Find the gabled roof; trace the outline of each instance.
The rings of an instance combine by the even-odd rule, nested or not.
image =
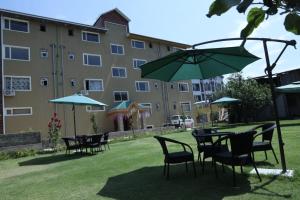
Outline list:
[[[113,9],[103,13],[98,17],[100,17],[108,13],[116,11],[114,12],[116,12],[120,15],[126,20],[129,22],[131,21],[124,13],[117,8],[115,8]]]

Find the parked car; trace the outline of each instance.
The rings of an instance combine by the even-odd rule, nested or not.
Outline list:
[[[194,127],[194,121],[192,117],[188,115],[185,116],[185,120],[183,115],[173,115],[171,118],[171,124],[175,126],[176,128],[181,127],[183,127],[185,123],[185,127],[187,128],[191,128]]]

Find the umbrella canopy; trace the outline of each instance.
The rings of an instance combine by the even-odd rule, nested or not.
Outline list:
[[[276,89],[277,92],[286,93],[300,93],[300,81],[296,81],[298,82],[294,82],[290,84],[278,87]]]
[[[215,48],[207,49],[203,49],[181,50],[159,59],[145,64],[141,66],[141,76],[144,78],[156,79],[169,82],[169,81],[173,81],[195,79],[205,79],[222,75],[241,71],[245,67],[249,64],[261,58],[259,58],[254,55],[250,53],[242,46],[237,47]]]
[[[241,100],[229,97],[223,97],[221,98],[216,100],[211,103],[212,104],[219,104],[224,105],[233,104],[241,102]]]
[[[74,132],[76,138],[76,118],[75,105],[82,105],[99,106],[107,106],[107,105],[103,103],[90,98],[82,95],[80,94],[74,94],[74,95],[63,97],[55,99],[49,100],[49,102],[59,104],[69,104],[73,106],[73,114],[74,128]]]

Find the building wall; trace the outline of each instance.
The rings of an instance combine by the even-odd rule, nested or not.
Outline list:
[[[109,105],[106,111],[96,112],[96,118],[99,125],[104,131],[112,131],[114,128],[113,120],[107,117],[107,111],[117,102],[114,102],[113,91],[128,91],[130,100],[139,103],[152,103],[152,115],[146,119],[146,124],[157,127],[167,123],[170,115],[183,113],[180,109],[180,102],[190,102],[193,110],[193,103],[192,86],[189,80],[189,92],[178,92],[178,83],[163,83],[162,81],[142,79],[149,82],[150,86],[150,92],[136,92],[135,85],[135,81],[142,80],[140,77],[141,70],[133,68],[133,58],[143,59],[150,61],[171,53],[167,43],[160,43],[156,41],[145,41],[145,49],[135,49],[131,47],[131,40],[128,36],[126,26],[107,22],[104,26],[108,29],[106,33],[100,32],[100,43],[95,43],[82,41],[81,37],[82,29],[78,27],[66,24],[62,25],[49,22],[45,23],[46,27],[46,32],[40,32],[40,26],[41,22],[34,20],[30,20],[30,33],[23,33],[7,30],[3,30],[3,39],[4,44],[17,46],[30,47],[30,61],[23,61],[3,60],[4,66],[4,74],[18,76],[31,76],[31,91],[25,92],[16,92],[16,96],[5,96],[5,107],[32,107],[32,115],[28,116],[5,116],[6,133],[12,133],[28,131],[40,131],[44,139],[47,135],[47,125],[52,113],[57,112],[59,117],[62,121],[63,127],[62,129],[63,135],[73,135],[74,131],[73,124],[73,118],[71,106],[67,105],[55,105],[48,102],[49,99],[70,95],[84,90],[84,79],[103,79],[104,91],[98,92],[89,92],[89,97],[100,101]],[[91,113],[87,112],[85,106],[76,106],[77,134],[92,133],[92,128],[90,120]],[[100,54],[102,59],[102,67],[83,66],[83,53]],[[123,79],[113,78],[111,70],[112,67],[126,67],[127,71],[127,78]],[[124,45],[125,55],[112,55],[110,48],[111,43]],[[48,58],[44,59],[40,57],[40,49],[48,49]],[[48,78],[48,86],[41,86],[40,78]],[[67,54],[71,52],[75,54],[75,60],[69,60]],[[68,36],[68,29],[73,29],[75,36]],[[76,80],[75,88],[71,86],[71,80]],[[152,48],[147,44],[152,43]],[[192,111],[186,114],[193,114]],[[176,103],[176,109],[173,107]],[[175,86],[171,89],[172,84]]]

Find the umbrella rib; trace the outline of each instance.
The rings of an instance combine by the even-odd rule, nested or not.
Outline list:
[[[212,57],[209,57],[211,59],[217,62],[218,63],[222,64],[233,69],[237,71],[240,71],[240,69],[236,69],[236,68],[230,65],[216,59]],[[209,56],[204,55],[203,56],[207,57]]]

